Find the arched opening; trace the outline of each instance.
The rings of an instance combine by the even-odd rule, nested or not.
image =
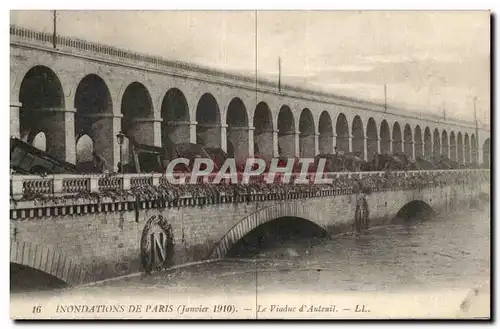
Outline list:
[[[464,154],[465,160],[464,158],[465,164],[470,164],[471,160],[470,155],[470,144],[469,137],[468,133],[465,133],[464,138]]]
[[[47,146],[46,143],[46,136],[44,132],[42,131],[38,132],[33,139],[32,145],[40,150],[45,151],[46,151]]]
[[[333,127],[331,117],[327,111],[323,111],[320,116],[319,121],[319,138],[318,145],[320,154],[332,154],[333,150]]]
[[[472,134],[471,137],[471,161],[473,164],[477,164],[478,162],[478,157],[477,159],[478,154],[476,138],[474,134]]]
[[[457,139],[457,151],[458,163],[463,164],[464,164],[464,151],[463,144],[462,133],[460,132],[458,132]]]
[[[367,160],[370,161],[373,159],[374,154],[378,153],[378,136],[377,127],[374,119],[373,118],[369,118],[367,126]]]
[[[292,111],[287,105],[283,105],[280,110],[278,116],[278,142],[279,154],[280,156],[290,158],[295,157],[296,144],[295,137],[295,122]]]
[[[405,124],[404,135],[404,152],[408,158],[414,158],[413,149],[413,139],[411,127],[409,124]]]
[[[448,136],[446,130],[443,130],[442,135],[441,143],[442,147],[442,151],[441,153],[443,157],[449,158],[449,151]]]
[[[441,153],[441,140],[439,132],[437,128],[434,130],[433,137],[433,158],[438,158]]]
[[[434,215],[434,211],[430,205],[423,201],[419,200],[415,200],[408,203],[400,209],[393,220],[393,222],[413,223],[430,219]]]
[[[163,98],[161,107],[162,129],[161,127],[162,142],[162,146],[169,148],[171,144],[179,144],[191,141],[190,130],[190,117],[188,103],[183,93],[178,88],[173,88],[168,90]]]
[[[389,126],[386,120],[383,120],[381,124],[380,133],[380,139],[381,137],[380,144],[380,149],[382,154],[387,154],[391,153],[390,132]]]
[[[39,291],[45,291],[69,287],[66,283],[60,279],[54,276],[37,269],[15,263],[10,263],[10,289],[11,293],[25,293]]]
[[[154,145],[154,115],[152,101],[149,93],[145,86],[138,82],[133,82],[127,86],[123,95],[121,105],[121,111],[123,115],[122,120],[122,130],[126,136],[124,144],[122,146],[120,163],[124,166],[131,164],[133,155],[130,148],[130,139],[138,143],[150,145]]]
[[[75,95],[74,106],[77,112],[75,122],[76,136],[80,136],[87,135],[93,142],[93,150],[100,156],[104,158],[109,165],[112,165],[114,160],[114,149],[117,142],[116,137],[117,132],[109,128],[113,126],[113,117],[109,116],[113,113],[113,106],[111,96],[108,87],[102,78],[94,74],[86,75],[79,83]],[[77,145],[77,166],[82,166],[78,157],[78,142]]]
[[[257,227],[252,230],[239,240],[228,250],[227,257],[249,257],[266,252],[274,255],[278,258],[284,258],[298,256],[301,251],[296,249],[286,248],[287,242],[294,241],[294,245],[299,241],[310,240],[314,238],[322,239],[328,237],[327,232],[322,228],[316,224],[306,219],[295,217],[282,217],[277,219],[267,222]]]
[[[145,86],[138,82],[133,82],[127,86],[122,98],[121,111],[123,115],[122,120],[122,131],[128,136],[140,143],[152,145],[154,144],[154,131],[152,122],[154,117],[152,101],[149,93]]]
[[[392,153],[398,153],[402,152],[402,137],[401,130],[400,126],[398,122],[395,122],[393,126],[392,137],[393,150]]]
[[[268,160],[274,156],[273,131],[273,123],[272,114],[267,104],[261,101],[257,106],[254,113],[253,123],[254,129],[254,155],[263,157]]]
[[[249,155],[248,120],[247,110],[241,99],[237,98],[233,98],[233,100],[229,103],[227,115],[227,138],[228,146],[230,142],[234,149],[234,158],[238,161],[244,161]]]
[[[350,151],[349,148],[349,127],[348,122],[345,115],[342,113],[340,113],[337,118],[336,125],[336,145],[337,151],[343,152],[346,153]]]
[[[364,149],[364,128],[361,118],[357,115],[356,115],[353,120],[352,127],[353,143],[352,141],[352,152],[357,156],[363,159],[366,159]]]
[[[203,145],[203,146],[221,148],[220,112],[219,107],[215,98],[210,93],[205,93],[200,99],[197,106],[196,115],[197,126],[196,130],[197,138],[197,143]]]
[[[93,141],[90,136],[85,134],[78,138],[76,145],[76,163],[77,169],[81,172],[85,172],[89,173],[94,171],[93,164],[93,155],[94,145]]]
[[[21,139],[33,145],[33,140],[42,130],[45,134],[46,144],[46,151],[52,155],[62,160],[71,161],[75,160],[67,158],[67,151],[68,143],[74,143],[74,135],[68,134],[72,131],[66,131],[66,123],[64,95],[62,86],[57,76],[50,68],[43,66],[35,66],[29,70],[23,78],[20,88],[19,100],[22,104],[19,115],[20,133]]]
[[[450,159],[454,161],[457,161],[457,148],[455,134],[453,131],[450,134]]]
[[[415,129],[415,135],[414,139],[415,145],[415,157],[422,157],[423,155],[423,151],[422,134],[421,129],[419,125],[417,125]]]
[[[316,155],[315,152],[315,133],[314,120],[311,111],[306,108],[302,110],[299,119],[299,131],[300,135],[299,140],[299,153],[302,158],[312,158]]]
[[[424,157],[427,159],[431,159],[432,157],[432,146],[431,133],[429,127],[426,127],[424,131]]]
[[[487,166],[488,167],[490,167],[491,163],[490,151],[491,145],[490,145],[491,143],[489,138],[487,138],[483,144],[483,164]]]

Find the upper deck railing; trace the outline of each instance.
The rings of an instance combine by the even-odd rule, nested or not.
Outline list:
[[[58,49],[65,49],[87,53],[116,62],[131,63],[175,73],[187,73],[192,72],[208,76],[245,84],[247,86],[255,87],[256,78],[239,74],[233,74],[188,63],[169,60],[160,57],[118,48],[100,43],[87,41],[81,39],[57,35],[56,44]],[[380,103],[332,94],[327,92],[286,84],[282,84],[280,93],[285,95],[289,92],[324,98],[333,103],[338,102],[350,102],[374,111],[384,112],[395,115],[412,117],[417,119],[435,122],[443,122],[470,127],[474,126],[473,122],[453,118],[444,120],[440,115],[429,113],[423,114],[419,112],[392,106],[385,107]],[[52,48],[53,38],[52,34],[11,25],[10,30],[11,37],[24,40],[33,41],[39,44]],[[260,77],[257,81],[258,89],[276,92],[278,88],[278,83]],[[490,131],[488,127],[481,125],[481,129]]]
[[[155,187],[172,185],[164,174],[153,173],[155,174],[139,173],[141,174],[118,174],[108,175],[104,174],[94,175],[50,175],[45,177],[25,175],[11,175],[11,189],[10,194],[12,199],[19,200],[30,195],[55,195],[53,196],[99,193],[110,191],[130,191],[139,188]],[[429,170],[407,171],[398,171],[390,172],[389,177],[409,177],[423,175],[436,175],[444,173],[468,173],[489,172],[489,169],[458,169],[456,170]],[[387,175],[387,172],[377,172],[334,172],[321,174],[321,178],[330,178],[336,181],[348,179],[361,179],[369,177],[383,177]],[[189,180],[191,176],[187,174],[186,179],[187,183],[193,182],[195,184],[212,183],[216,177],[216,175],[201,177],[196,177],[194,181]],[[267,175],[250,177],[250,185],[264,183]],[[316,179],[316,173],[308,173],[305,177],[308,183],[313,184]],[[289,183],[293,185],[299,177],[302,178],[299,173],[292,173],[290,177]],[[237,181],[242,183],[242,177],[238,176]],[[183,175],[176,175],[177,179]],[[230,181],[226,179],[226,184]],[[275,181],[279,180],[275,177]]]

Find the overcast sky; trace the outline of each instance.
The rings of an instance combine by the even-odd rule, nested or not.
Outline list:
[[[282,83],[324,90],[337,94],[383,102],[386,83],[388,103],[422,111],[429,111],[441,115],[446,107],[446,116],[473,120],[473,97],[477,96],[478,119],[489,124],[490,78],[490,20],[488,12],[409,12],[259,11],[257,15],[257,64],[259,76],[277,80],[277,58],[282,57]],[[58,11],[58,33],[77,37],[164,57],[168,59],[190,62],[209,67],[255,75],[255,12],[242,11]],[[52,33],[52,11],[13,11],[10,18],[12,24]]]

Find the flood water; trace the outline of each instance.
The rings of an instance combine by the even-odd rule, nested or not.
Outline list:
[[[436,289],[470,289],[488,280],[490,276],[490,217],[489,204],[485,204],[478,209],[468,209],[457,212],[439,215],[423,222],[375,227],[363,234],[346,233],[324,238],[306,238],[284,241],[248,256],[189,266],[147,276],[143,274],[99,283],[90,286],[57,290],[59,298],[76,293],[105,295],[119,293],[130,297],[149,291],[171,295],[176,293],[185,296],[209,296],[214,293],[233,295],[251,295],[257,293],[272,293],[319,294],[365,292],[432,291]]]
[[[179,269],[172,272],[145,277],[128,278],[121,281],[108,282],[104,284],[117,286],[144,285],[164,286],[179,292],[187,293],[191,291],[226,289],[231,291],[248,292],[255,292],[255,279],[257,274],[258,287],[267,291],[324,292],[325,290],[364,291],[389,290],[412,287],[457,287],[470,286],[488,280],[490,273],[490,218],[488,209],[463,211],[435,217],[424,222],[410,225],[391,225],[373,228],[364,234],[340,234],[327,239],[304,239],[300,241],[286,241],[248,258],[227,259],[216,263],[210,263]]]

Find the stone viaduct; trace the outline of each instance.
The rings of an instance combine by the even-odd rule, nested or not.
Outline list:
[[[88,160],[89,148],[99,152],[115,169],[120,159],[120,149],[115,136],[121,131],[143,143],[161,146],[169,140],[175,142],[189,142],[220,147],[236,158],[252,156],[257,153],[265,157],[282,155],[286,157],[301,156],[310,157],[320,153],[332,153],[335,147],[343,151],[360,153],[367,160],[375,152],[402,151],[412,158],[420,156],[446,155],[460,163],[490,163],[490,145],[489,128],[477,127],[474,123],[417,114],[400,109],[290,86],[278,90],[276,83],[206,69],[82,40],[59,36],[54,49],[52,35],[11,26],[10,31],[11,85],[10,92],[11,134],[33,144],[39,138],[44,139],[46,151],[73,164]]]

